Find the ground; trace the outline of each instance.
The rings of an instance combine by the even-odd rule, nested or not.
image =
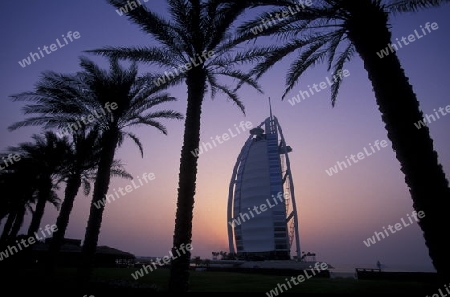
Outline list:
[[[34,269],[21,269],[7,274],[2,270],[2,290],[10,286],[13,292],[18,289],[21,293],[25,291],[39,295],[39,292],[45,292],[45,296],[77,296],[81,297],[120,296],[150,296],[158,292],[167,292],[167,283],[169,275],[169,270],[165,268],[155,270],[136,280],[130,275],[138,269],[134,268],[106,268],[95,270],[93,280],[88,288],[84,289],[79,288],[75,281],[75,269],[60,269],[53,280],[46,279],[41,272]],[[297,285],[292,284],[291,288],[284,290],[283,294],[297,293],[304,293],[301,295],[318,294],[328,296],[350,295],[361,296],[424,296],[438,293],[438,287],[428,283],[420,282],[370,280],[359,280],[351,278],[333,278],[313,277]],[[284,284],[292,276],[268,275],[253,273],[219,272],[200,271],[191,271],[190,278],[190,292],[260,292],[262,296],[269,296],[271,290],[277,288],[278,284]],[[11,296],[16,295],[9,293],[0,296]],[[298,272],[291,275],[297,276]]]

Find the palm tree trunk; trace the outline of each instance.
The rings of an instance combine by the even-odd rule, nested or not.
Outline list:
[[[181,152],[177,206],[173,241],[172,254],[177,256],[177,249],[183,245],[191,244],[192,232],[192,223],[197,171],[197,158],[191,152],[199,147],[200,139],[201,110],[205,89],[206,78],[203,68],[196,67],[188,74],[186,83],[188,90],[187,108],[183,140],[183,146]],[[171,264],[169,283],[169,291],[185,292],[188,290],[188,286],[190,259],[191,253],[187,249],[185,253],[178,251],[181,255],[172,259]]]
[[[38,197],[34,213],[33,214],[32,219],[29,226],[28,232],[28,236],[33,236],[34,233],[38,231],[42,218],[44,214],[46,204],[50,196],[51,191],[52,187],[52,183],[51,179],[46,178],[42,180],[42,184],[39,186]]]
[[[433,146],[428,127],[418,128],[413,124],[424,118],[416,96],[402,68],[397,56],[394,52],[380,59],[372,49],[383,49],[392,41],[385,13],[369,0],[350,0],[351,13],[354,17],[348,27],[349,37],[363,61],[374,90],[377,104],[381,113],[388,137],[392,143],[392,147],[401,166],[401,170],[405,176],[405,180],[413,201],[413,207],[417,212],[423,211],[425,215],[418,223],[422,230],[431,260],[443,282],[450,282],[450,274],[448,268],[450,264],[450,245],[443,233],[450,225],[447,218],[450,204],[450,191],[446,177]]]
[[[13,239],[13,238],[17,237],[18,234],[23,224],[25,214],[26,210],[25,206],[21,206],[19,210],[16,212],[14,222],[11,229],[9,236],[9,238]]]
[[[56,223],[57,231],[54,232],[50,245],[48,255],[46,266],[48,275],[52,275],[57,264],[57,259],[69,222],[71,212],[73,208],[74,201],[81,185],[81,177],[78,173],[68,178],[67,185],[65,191],[65,197],[60,210]]]
[[[2,244],[8,241],[10,233],[16,217],[17,216],[17,212],[15,211],[11,211],[8,215],[7,219],[3,228],[2,234],[0,238],[0,243]]]
[[[25,206],[21,207],[23,208],[16,209],[9,213],[7,222],[5,224],[0,242],[0,253],[7,249],[9,245],[13,246],[17,244],[15,241],[18,233],[22,225],[24,217],[25,211]],[[14,258],[14,260],[4,258],[0,263],[0,271],[7,269],[10,273],[6,274],[6,275],[13,274],[14,268],[18,267],[18,258]],[[4,284],[6,281],[3,276],[6,276],[2,275],[2,280]],[[11,252],[9,256],[13,256]]]
[[[81,285],[85,285],[91,278],[94,266],[94,259],[97,246],[102,221],[102,217],[104,210],[104,206],[99,202],[104,198],[108,190],[110,182],[111,166],[113,163],[116,147],[119,139],[119,133],[117,130],[109,131],[105,132],[104,139],[104,147],[103,147],[95,181],[92,201],[83,244],[81,253],[81,257],[77,272],[77,278]],[[96,204],[101,206],[98,208],[94,205]]]

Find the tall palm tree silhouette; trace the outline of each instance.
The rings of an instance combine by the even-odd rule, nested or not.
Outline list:
[[[101,133],[100,157],[98,162],[94,185],[92,201],[78,269],[77,276],[81,284],[85,284],[91,277],[94,263],[94,258],[101,226],[103,212],[105,206],[100,202],[107,194],[116,150],[124,141],[127,136],[135,142],[143,157],[143,148],[138,136],[126,129],[135,126],[150,126],[167,135],[167,128],[158,121],[164,119],[184,119],[181,114],[172,110],[164,110],[152,111],[158,106],[165,103],[176,101],[174,97],[163,91],[167,86],[153,86],[149,83],[155,78],[152,74],[139,75],[136,63],[132,63],[128,69],[124,69],[116,58],[109,59],[109,71],[102,69],[87,57],[80,57],[80,66],[82,70],[74,75],[62,75],[50,72],[48,75],[58,87],[59,96],[53,96],[46,94],[28,94],[31,96],[14,96],[13,100],[31,100],[38,103],[34,105],[26,106],[25,110],[29,113],[35,113],[39,115],[11,125],[11,129],[29,125],[42,125],[46,128],[64,128],[69,123],[78,123],[81,116],[92,115],[98,115],[98,110],[109,109],[93,123],[92,129],[98,129]]]
[[[183,143],[181,152],[176,217],[173,240],[173,253],[183,244],[190,244],[192,236],[192,223],[198,159],[191,152],[199,147],[202,105],[208,86],[213,99],[218,92],[223,93],[233,101],[245,115],[244,107],[238,95],[237,90],[219,81],[219,77],[236,80],[262,91],[251,77],[235,67],[261,57],[264,52],[251,50],[241,53],[230,40],[230,32],[234,23],[247,7],[245,1],[231,1],[167,0],[170,21],[165,19],[142,5],[128,12],[127,17],[139,26],[141,30],[153,37],[158,46],[136,47],[106,47],[88,52],[110,57],[116,57],[158,65],[167,70],[161,80],[155,80],[155,84],[177,85],[184,82],[187,88],[187,104]],[[169,282],[169,291],[187,291],[191,253],[189,251],[172,260]],[[107,0],[118,9],[128,3],[124,0]]]
[[[101,136],[100,131],[82,124],[78,129],[62,136],[58,139],[60,150],[54,152],[50,151],[48,155],[58,164],[57,180],[57,185],[63,180],[66,184],[64,196],[56,222],[57,229],[53,234],[49,249],[47,268],[48,273],[53,273],[56,259],[63,241],[68,225],[74,202],[80,188],[83,184],[84,194],[89,195],[91,188],[91,181],[95,179],[95,175],[101,151]],[[79,85],[73,83],[74,77],[62,75],[51,72],[44,72],[40,80],[36,85],[36,89],[32,92],[25,92],[12,95],[13,100],[33,102],[37,104],[25,106],[25,110],[29,113],[43,112],[43,115],[37,116],[14,123],[8,129],[13,130],[26,126],[44,123],[48,118],[48,113],[42,111],[59,110],[62,102],[67,102],[69,90],[72,95],[84,96],[78,93]],[[111,175],[132,179],[132,176],[125,171],[119,161],[115,160],[111,169]],[[63,122],[67,120],[66,125],[71,122],[71,116],[64,119],[58,119]],[[59,133],[47,132],[58,138]],[[31,177],[38,176],[37,173],[32,173]],[[32,179],[28,179],[28,186]],[[36,167],[29,169],[35,171]],[[62,88],[66,92],[61,92]],[[23,208],[20,213],[24,213]]]
[[[59,183],[58,176],[62,169],[61,160],[64,159],[67,146],[66,142],[58,138],[54,132],[50,131],[46,131],[42,134],[32,134],[33,141],[20,143],[19,145],[10,147],[7,151],[17,154],[23,158],[22,162],[29,164],[35,174],[29,182],[35,185],[36,189],[36,195],[35,206],[30,224],[27,232],[28,236],[33,236],[38,230],[48,201],[59,208],[60,200],[54,191],[57,187]]]
[[[27,212],[33,213],[33,209],[32,205],[36,202],[37,183],[38,169],[32,161],[32,160],[26,158],[22,158],[17,162],[15,162],[0,172],[0,188],[2,193],[4,193],[1,197],[0,219],[7,218],[4,224],[2,233],[0,239],[0,246],[6,246],[6,243],[14,239],[18,234],[23,223],[24,218]],[[8,157],[8,153],[1,156]],[[22,181],[28,181],[24,184]]]
[[[96,169],[97,169],[101,151],[101,140],[99,131],[95,129],[88,131],[84,128],[74,132],[68,145],[68,151],[64,160],[62,160],[63,164],[63,169],[60,175],[66,184],[63,201],[56,222],[57,229],[54,233],[50,244],[46,266],[48,274],[52,275],[56,266],[57,258],[59,252],[68,226],[75,199],[80,188],[83,184],[83,189],[84,195],[89,195],[91,188],[91,181],[95,179]],[[111,175],[129,179],[133,178],[130,174],[125,171],[119,161],[114,160],[111,169]]]
[[[282,9],[295,6],[297,1],[265,1],[279,6],[273,10],[262,13],[259,17],[240,26],[238,38],[241,42],[263,36],[276,36],[281,44],[265,48],[268,54],[265,59],[257,64],[251,72],[258,79],[278,62],[291,54],[295,54],[287,73],[283,99],[306,71],[318,63],[325,62],[336,78],[331,87],[331,100],[333,107],[343,78],[341,74],[345,65],[356,53],[362,59],[375,93],[376,101],[389,138],[404,175],[416,211],[423,211],[425,216],[419,223],[434,266],[444,281],[450,281],[450,253],[450,245],[438,230],[449,226],[446,213],[450,206],[450,191],[449,186],[431,139],[428,127],[417,129],[414,124],[423,119],[423,114],[419,107],[419,102],[394,50],[382,58],[378,55],[392,43],[389,21],[389,17],[406,12],[413,12],[442,5],[450,1],[428,0],[399,0],[395,1],[383,0],[323,0],[313,1],[312,5],[262,27],[261,19],[269,20]]]

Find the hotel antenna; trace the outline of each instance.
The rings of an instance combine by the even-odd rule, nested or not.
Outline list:
[[[272,98],[268,97],[269,106],[270,116],[271,121],[273,119],[272,114],[271,99]]]

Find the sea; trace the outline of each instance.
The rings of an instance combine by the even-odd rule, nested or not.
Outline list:
[[[374,269],[378,269],[376,263],[364,264],[359,264],[337,263],[329,263],[333,268],[329,268],[331,278],[356,278],[356,268]],[[381,263],[381,271],[392,272],[436,272],[436,270],[431,266],[418,265],[410,264],[385,264]]]

